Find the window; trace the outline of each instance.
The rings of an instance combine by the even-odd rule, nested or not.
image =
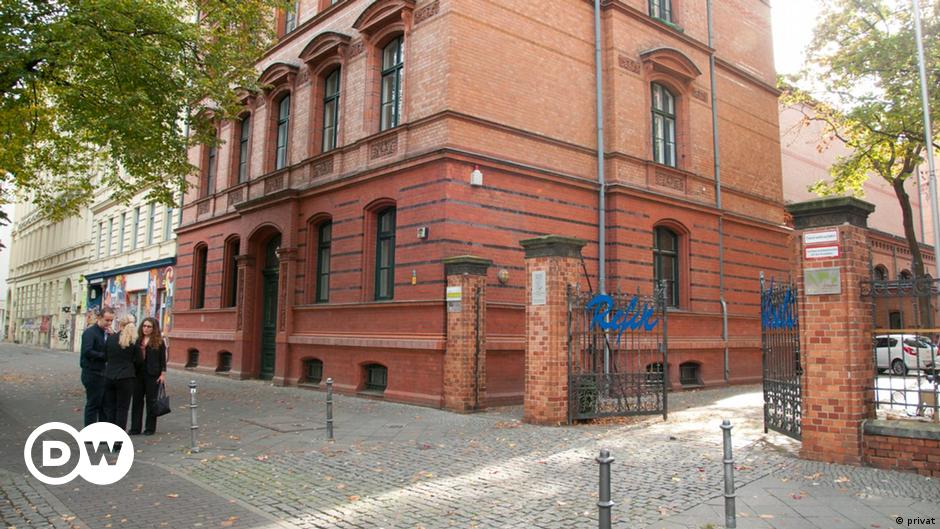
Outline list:
[[[878,265],[873,269],[874,277],[874,281],[886,281],[888,277],[887,269],[883,265]]]
[[[685,362],[680,365],[680,383],[685,386],[693,385],[701,385],[702,383],[700,377],[700,364],[696,362]]]
[[[889,312],[889,328],[894,329],[899,329],[903,328],[902,316],[901,312],[897,311]],[[897,343],[893,341],[891,345],[893,347]]]
[[[304,361],[304,378],[303,382],[311,384],[318,384],[322,381],[323,367],[323,362],[318,359],[309,359]]]
[[[97,252],[97,257],[100,258],[103,256],[103,243],[104,225],[103,221],[98,223]]]
[[[396,210],[393,206],[378,212],[377,217],[376,254],[375,271],[375,300],[386,300],[393,299],[394,283],[394,261]]]
[[[199,351],[195,349],[189,349],[187,355],[187,361],[184,368],[194,368],[198,367],[199,361]]]
[[[649,12],[651,17],[657,18],[668,22],[672,22],[672,17],[671,0],[649,0]]]
[[[193,260],[193,270],[192,299],[191,308],[196,309],[204,308],[206,279],[207,251],[207,247],[204,245],[199,245],[194,249]]]
[[[149,206],[149,216],[147,239],[147,245],[153,244],[155,226],[156,214],[155,204],[151,203]]]
[[[387,44],[382,51],[381,92],[381,108],[380,127],[382,131],[398,126],[400,117],[402,90],[401,80],[403,67],[403,38],[399,36]]]
[[[299,5],[299,1],[297,1],[288,9],[284,12],[284,29],[283,33],[286,34],[294,30],[298,26]]]
[[[365,366],[365,373],[366,377],[365,386],[365,391],[373,391],[384,392],[387,386],[387,367],[377,364],[370,364]]]
[[[249,160],[249,144],[250,134],[251,116],[249,115],[240,121],[239,149],[238,166],[237,172],[238,176],[238,183],[248,182]]]
[[[126,230],[126,220],[127,214],[125,211],[121,216],[119,226],[118,252],[119,253],[124,253],[124,242]]]
[[[137,248],[139,229],[140,217],[141,209],[139,205],[134,211],[133,216],[131,232],[130,245],[130,250],[134,250]]]
[[[656,83],[651,83],[652,101],[653,158],[655,162],[674,167],[676,166],[676,146],[675,142],[676,126],[675,97],[663,86]]]
[[[106,254],[110,256],[112,252],[113,232],[114,217],[108,219],[107,244],[107,250]]]
[[[215,191],[215,184],[217,169],[217,155],[218,147],[214,145],[208,147],[207,161],[206,166],[205,191],[202,196],[207,196],[213,194]]]
[[[164,222],[163,226],[164,230],[163,239],[167,241],[171,240],[173,233],[173,222],[174,208],[168,206],[165,207]]]
[[[289,123],[290,121],[290,95],[286,95],[280,101],[278,107],[278,116],[276,130],[276,147],[275,170],[284,168],[287,164]]]
[[[224,275],[225,286],[224,289],[225,295],[223,307],[232,307],[236,306],[238,282],[238,272],[237,259],[240,249],[240,240],[237,236],[226,241],[224,255],[224,265],[226,268]]]
[[[323,110],[323,129],[322,152],[327,152],[335,148],[337,143],[338,120],[340,89],[340,70],[338,67],[328,75],[325,80]]]
[[[219,355],[218,365],[215,371],[221,373],[230,372],[232,363],[232,353],[228,352],[220,352]]]
[[[904,281],[908,281],[912,280],[913,277],[911,272],[907,270],[902,270],[898,275],[898,279]]]
[[[332,222],[327,221],[320,224],[318,228],[316,283],[316,302],[321,303],[329,301],[329,287],[330,265],[332,234]]]
[[[678,236],[672,231],[663,227],[656,227],[654,231],[654,279],[657,285],[661,282],[665,282],[665,301],[667,306],[674,307],[679,307],[679,295],[678,282],[679,278],[678,245]]]

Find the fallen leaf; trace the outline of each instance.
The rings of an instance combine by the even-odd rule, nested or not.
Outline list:
[[[758,516],[762,519],[773,519],[774,517],[773,515],[767,514],[761,514]]]
[[[179,496],[179,494],[175,493],[170,493],[165,496],[168,498],[173,499],[177,499]]]
[[[845,483],[850,481],[849,477],[841,476],[834,480],[835,483]]]
[[[355,502],[359,500],[361,498],[357,495],[352,495],[347,497],[350,502]]]

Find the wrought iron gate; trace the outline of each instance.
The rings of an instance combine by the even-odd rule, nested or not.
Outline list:
[[[665,288],[660,285],[652,295],[596,294],[568,289],[568,342],[569,390],[568,415],[569,421],[601,417],[662,414],[665,420],[667,413],[667,360]]]
[[[776,284],[772,278],[769,285],[765,284],[764,273],[760,274],[761,293],[761,320],[764,411],[764,431],[771,429],[796,439],[801,439],[801,414],[802,408],[801,377],[803,373],[798,319],[797,286],[791,282]]]

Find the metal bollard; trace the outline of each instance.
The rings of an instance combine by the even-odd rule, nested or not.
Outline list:
[[[333,441],[334,437],[333,428],[333,382],[332,378],[327,378],[326,383],[327,388],[326,407],[326,424],[328,440]]]
[[[732,449],[731,432],[732,426],[729,420],[726,419],[722,421],[724,457],[723,459],[724,473],[725,523],[726,528],[732,529],[736,528],[735,486],[733,473],[734,471],[734,463],[732,453]]]
[[[599,457],[595,459],[599,464],[599,499],[597,503],[599,509],[598,520],[598,525],[599,529],[611,529],[611,511],[614,504],[611,500],[611,464],[614,460],[607,449],[601,449]]]
[[[197,405],[196,400],[197,384],[195,380],[191,380],[189,384],[190,394],[191,426],[191,453],[199,453],[199,448],[197,442],[197,432],[198,428],[197,419]]]

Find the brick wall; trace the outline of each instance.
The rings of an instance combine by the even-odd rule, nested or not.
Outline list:
[[[922,475],[940,477],[940,440],[934,439],[919,439],[900,437],[865,434],[863,447],[865,463],[878,468],[905,471],[912,471]]]

